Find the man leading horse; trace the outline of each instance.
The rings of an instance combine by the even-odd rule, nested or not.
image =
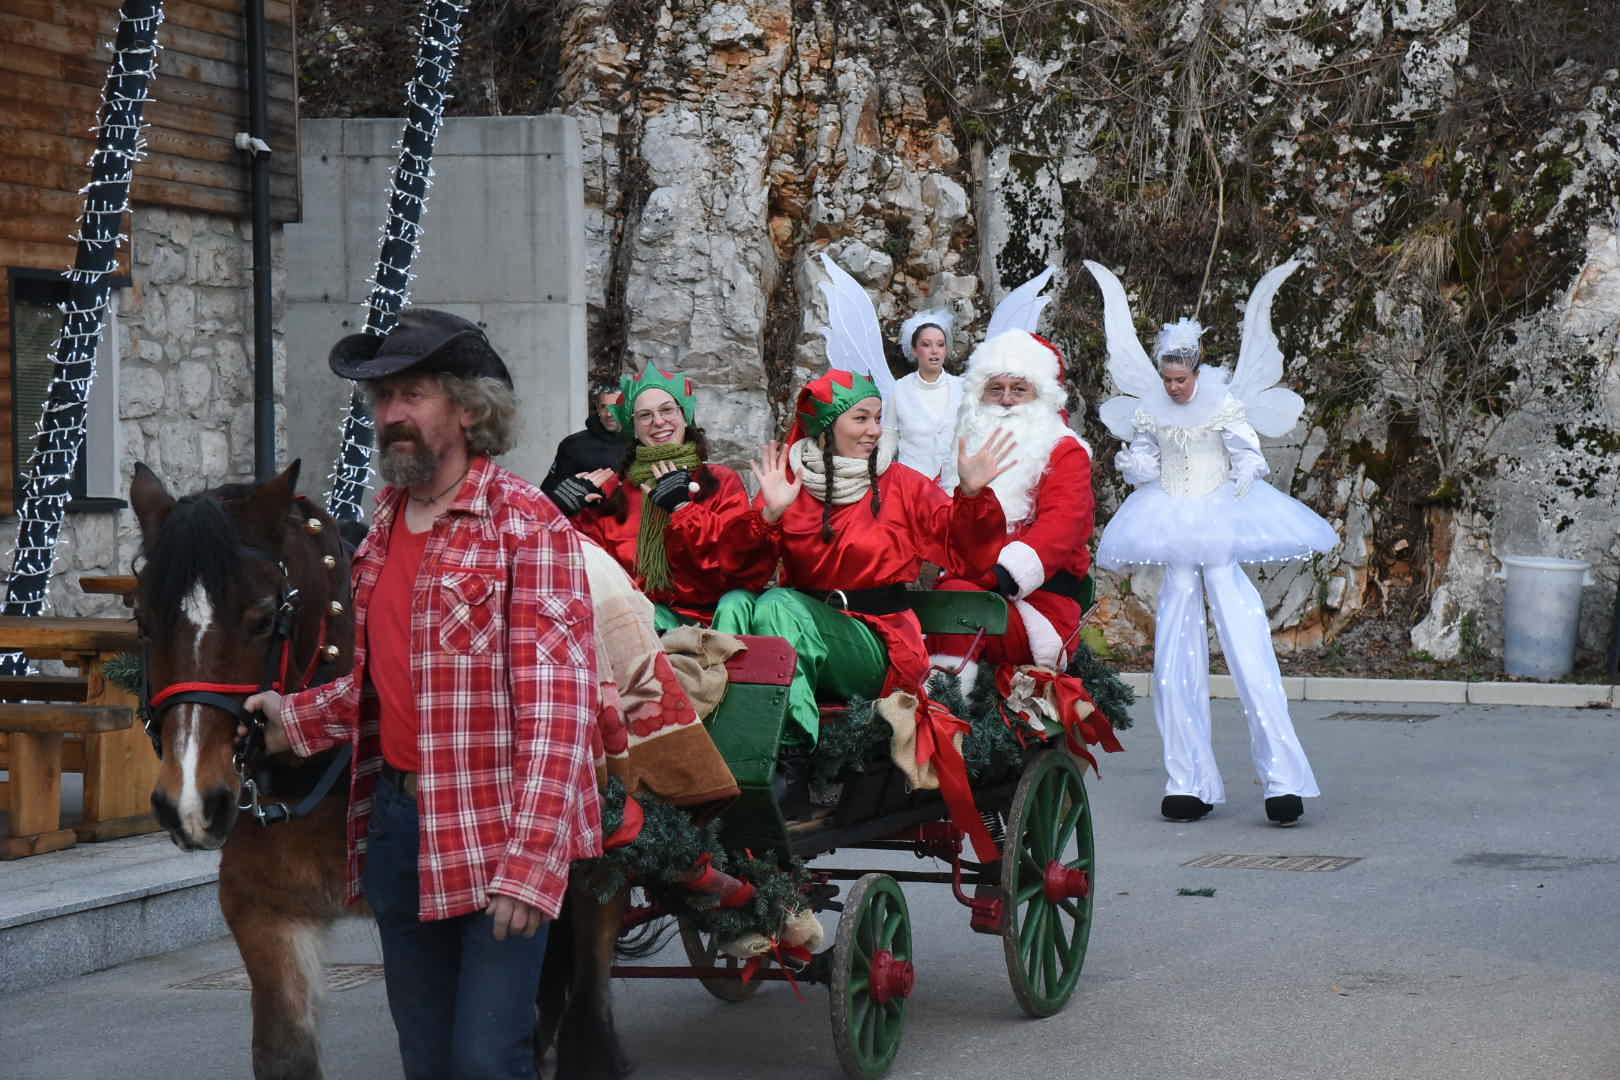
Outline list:
[[[355,657],[352,672],[325,686],[287,696],[261,692],[245,704],[266,717],[265,747],[307,756],[336,744],[353,744],[354,764],[348,827],[349,900],[364,894],[379,919],[388,996],[407,1077],[534,1077],[534,1010],[549,922],[560,911],[572,861],[601,853],[601,829],[590,741],[599,695],[590,600],[580,540],[541,490],[490,460],[511,447],[516,402],[507,368],[478,326],[445,312],[407,310],[387,337],[353,334],[334,346],[329,361],[337,376],[362,381],[373,405],[384,490],[378,496],[373,525],[354,559]]]

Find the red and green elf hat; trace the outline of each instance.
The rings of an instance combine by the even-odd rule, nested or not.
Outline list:
[[[695,424],[695,388],[690,379],[682,375],[665,371],[651,364],[638,377],[626,375],[622,377],[618,397],[610,406],[624,431],[633,432],[633,416],[636,399],[648,389],[660,389],[669,393],[680,406],[687,426]]]
[[[876,383],[867,375],[835,369],[807,384],[801,391],[797,399],[794,422],[787,439],[788,446],[802,438],[818,436],[832,427],[837,418],[860,401],[881,396]]]

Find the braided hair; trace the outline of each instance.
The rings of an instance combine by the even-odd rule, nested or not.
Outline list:
[[[833,441],[830,430],[821,439],[824,473],[827,478],[828,487],[827,496],[823,501],[821,538],[829,543],[835,538],[830,523],[832,508],[831,491],[835,469]],[[881,497],[878,484],[878,474],[876,464],[879,449],[875,447],[867,459],[867,469],[870,481],[872,511],[874,519],[879,516],[881,508]]]

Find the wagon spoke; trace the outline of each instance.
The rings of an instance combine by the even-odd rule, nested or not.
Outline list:
[[[1046,919],[1047,905],[1042,902],[1038,901],[1032,905],[1020,930],[1020,952],[1027,956],[1031,951],[1035,943],[1039,940],[1040,930]],[[1026,959],[1026,967],[1030,966]]]
[[[1085,808],[1082,802],[1074,801],[1071,809],[1065,816],[1059,832],[1058,839],[1053,856],[1060,857],[1075,834],[1075,830],[1083,817]]]

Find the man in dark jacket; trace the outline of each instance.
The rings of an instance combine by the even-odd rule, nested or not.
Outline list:
[[[588,418],[585,429],[567,436],[560,442],[554,463],[540,488],[567,513],[576,512],[591,493],[599,494],[589,481],[581,479],[577,474],[617,468],[626,453],[627,445],[611,407],[619,391],[617,384],[601,382],[593,384],[591,394],[592,415]]]

